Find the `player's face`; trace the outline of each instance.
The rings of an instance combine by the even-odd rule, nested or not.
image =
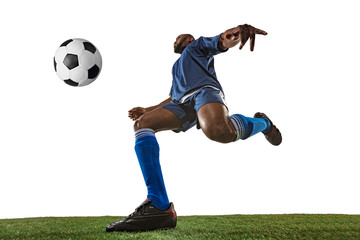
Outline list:
[[[188,36],[184,34],[182,34],[177,37],[175,42],[174,43],[174,52],[177,53],[181,54],[185,47],[195,40],[193,38]]]

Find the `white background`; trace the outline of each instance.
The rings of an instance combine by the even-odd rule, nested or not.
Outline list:
[[[241,52],[236,48],[215,57],[217,75],[224,89],[231,115],[237,112],[251,117],[257,111],[266,112],[283,133],[283,144],[278,147],[271,146],[261,134],[244,141],[228,144],[221,144],[208,140],[200,130],[192,129],[185,133],[162,132],[157,134],[161,150],[161,163],[170,201],[174,201],[178,215],[214,214],[321,213],[360,214],[359,96],[359,69],[360,37],[358,26],[360,19],[355,1],[184,1],[30,1],[2,1],[0,8],[0,70],[0,218],[10,218],[48,216],[82,216],[127,215],[146,198],[146,190],[134,150],[133,123],[127,116],[127,111],[136,106],[151,106],[167,98],[171,85],[171,66],[179,56],[173,53],[173,42],[180,33],[191,33],[197,38],[201,36],[213,36],[239,24],[247,23],[268,31],[268,36],[257,36],[254,52],[250,52],[248,43]],[[103,57],[103,69],[98,79],[89,86],[78,88],[71,87],[60,81],[53,69],[53,56],[58,46],[65,40],[76,37],[88,39],[98,47]]]

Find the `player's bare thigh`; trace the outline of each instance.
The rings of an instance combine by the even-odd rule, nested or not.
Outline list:
[[[167,130],[177,130],[182,128],[182,125],[180,120],[175,114],[168,110],[161,107],[158,107],[152,111],[145,114],[135,121],[134,128],[135,132],[136,131],[143,128],[148,128],[152,129],[156,132]]]
[[[223,143],[227,143],[235,141],[236,137],[236,130],[230,119],[229,115],[228,110],[224,104],[220,103],[207,103],[201,107],[198,111],[198,120],[201,128],[205,135],[210,139],[219,142]]]

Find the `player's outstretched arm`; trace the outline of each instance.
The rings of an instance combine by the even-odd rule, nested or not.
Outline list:
[[[250,37],[250,50],[252,51],[254,50],[255,38],[256,34],[267,35],[267,32],[264,31],[247,24],[243,24],[238,26],[234,28],[229,29],[222,33],[218,46],[220,50],[224,51],[235,46],[239,43],[240,43],[240,45],[239,50],[240,48],[240,51]]]
[[[145,108],[141,107],[137,107],[133,108],[127,112],[129,117],[130,118],[135,121],[136,120],[142,116],[142,115],[155,109],[161,106],[171,102],[172,98],[171,95],[169,98],[161,102],[160,104]]]

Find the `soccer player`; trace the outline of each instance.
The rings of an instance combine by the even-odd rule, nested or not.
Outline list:
[[[172,70],[173,79],[169,98],[157,105],[145,108],[137,106],[129,111],[129,117],[135,121],[135,150],[147,188],[147,199],[131,214],[125,218],[110,224],[106,228],[107,232],[116,231],[146,231],[158,229],[167,229],[176,227],[177,217],[173,203],[170,203],[166,191],[159,160],[159,146],[156,139],[155,133],[160,131],[171,130],[176,132],[185,131],[196,125],[200,128],[209,139],[223,143],[228,143],[246,139],[258,133],[262,132],[271,144],[278,145],[283,141],[280,131],[264,113],[256,113],[253,118],[237,114],[229,116],[228,109],[225,102],[223,90],[217,78],[214,67],[214,55],[224,52],[240,43],[239,49],[243,48],[248,39],[250,39],[250,51],[254,49],[255,38],[256,34],[267,35],[267,33],[250,25],[244,24],[228,30],[214,37],[201,37],[195,40],[191,34],[180,34],[174,43],[174,52],[182,55],[174,64]]]

